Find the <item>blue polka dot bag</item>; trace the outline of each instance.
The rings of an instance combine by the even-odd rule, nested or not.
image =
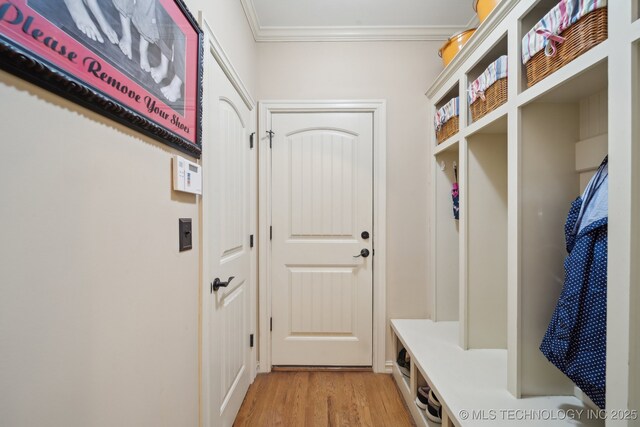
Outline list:
[[[605,409],[606,356],[607,257],[608,216],[606,212],[607,185],[606,159],[590,183],[584,195],[573,202],[565,226],[566,247],[569,254],[565,261],[565,280],[563,289],[547,330],[540,345],[540,349],[547,359],[571,379],[600,408]],[[590,215],[587,205],[595,200],[600,202],[604,199],[604,215]]]

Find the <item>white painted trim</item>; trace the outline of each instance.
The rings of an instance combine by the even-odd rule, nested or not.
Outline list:
[[[464,30],[464,26],[337,26],[327,27],[260,27],[256,38],[256,42],[305,42],[350,41],[354,42],[369,41],[445,41],[452,35]]]
[[[292,26],[283,27],[269,26],[262,26],[252,0],[240,0],[254,38],[255,42],[315,42],[338,41],[445,41],[452,35],[470,27],[468,26],[442,26],[438,25],[430,26],[308,26],[304,27]],[[473,26],[477,21],[475,14],[468,23]]]
[[[390,360],[387,360],[385,363],[385,368],[384,373],[388,374],[392,374],[393,372],[394,361]]]
[[[373,311],[373,366],[374,372],[383,372],[385,360],[387,331],[386,308],[386,273],[387,239],[386,235],[387,225],[386,209],[387,205],[386,191],[387,175],[386,165],[387,161],[387,131],[386,127],[387,121],[386,101],[380,101],[372,105],[372,110],[374,118],[374,234],[376,253],[374,258],[373,289],[374,306]]]
[[[258,41],[259,36],[260,26],[259,20],[254,4],[252,0],[240,0],[242,6],[246,16],[255,41]]]
[[[205,220],[207,212],[211,209],[207,195],[207,187],[205,186],[199,209],[200,248],[201,248],[199,261],[200,267],[200,350],[199,354],[200,382],[200,426],[207,426],[211,425],[209,406],[211,399],[211,390],[209,365],[203,361],[210,360],[210,316],[213,308],[211,298],[207,298],[209,289],[208,279],[210,275],[205,261],[209,255],[209,246],[205,243],[206,229],[210,226]],[[198,15],[199,23],[204,33],[203,117],[207,117],[207,105],[211,104],[210,94],[212,90],[206,77],[217,63],[250,111],[255,110],[256,104],[214,34],[203,13],[199,10]],[[255,182],[257,178],[257,150],[252,154],[253,160],[250,172],[252,183],[250,187],[252,204],[250,208],[251,233],[255,234],[257,224],[256,187]],[[206,147],[215,138],[210,120],[203,120],[203,152],[200,164],[206,164],[210,150]],[[257,287],[252,285],[250,296],[250,306],[254,308],[250,313],[250,321],[252,325],[256,325]],[[257,352],[255,347],[251,349],[250,372],[250,382],[254,380],[258,371],[257,360]],[[251,282],[255,284],[257,279],[257,247],[251,256]],[[249,133],[253,132],[256,128],[255,116],[246,126]],[[204,168],[205,176],[209,172]]]
[[[476,14],[474,14],[471,18],[466,25],[466,27],[467,29],[472,28],[476,28],[480,25],[480,21],[478,15]]]
[[[200,415],[200,426],[211,426],[209,401],[211,403],[210,365],[204,362],[211,359],[210,348],[210,326],[212,307],[212,300],[208,298],[207,279],[210,275],[209,267],[205,260],[209,258],[210,247],[205,241],[205,237],[208,233],[209,224],[204,219],[206,214],[209,210],[209,199],[206,195],[206,186],[205,186],[199,211],[200,239],[200,290],[199,294],[200,300],[200,347],[199,351],[200,387],[200,403],[199,407]],[[205,54],[203,58],[204,75],[203,80],[203,114],[205,118],[208,112],[207,106],[211,105],[211,89],[207,75],[207,71],[214,65],[210,55]],[[214,132],[209,121],[203,121],[203,133],[202,144],[204,149],[200,161],[201,166],[207,164],[209,153],[208,144],[212,141]],[[203,16],[199,14],[200,25],[203,23]],[[207,42],[208,33],[204,33],[205,43]],[[203,167],[204,177],[209,172]]]
[[[638,266],[638,238],[640,234],[638,183],[638,163],[640,159],[638,147],[638,126],[636,119],[639,107],[638,90],[638,52],[629,17],[630,1],[620,1],[608,3],[609,37],[610,50],[608,57],[608,99],[609,179],[608,264],[607,312],[606,397],[607,408],[637,409],[636,389],[638,369],[640,365],[636,356],[638,330],[635,324],[637,307],[633,305],[637,300],[640,277]],[[621,420],[607,420],[607,426],[626,426],[637,425],[637,421]]]
[[[199,229],[200,255],[199,259],[200,281],[200,287],[199,296],[200,300],[199,327],[199,369],[200,379],[199,402],[200,421],[199,426],[206,427],[211,425],[209,401],[211,402],[210,365],[203,361],[211,360],[210,349],[210,325],[212,305],[211,299],[207,297],[207,285],[209,274],[209,267],[205,261],[209,256],[209,249],[205,242],[205,231],[208,227],[204,220],[205,214],[208,210],[208,198],[203,197],[206,192],[205,186],[201,200],[199,214]],[[204,149],[199,163],[204,166],[208,161],[209,151],[207,147],[213,133],[209,122],[204,121],[202,128],[203,133],[202,144]],[[207,114],[211,89],[205,72],[203,82],[203,115]],[[206,70],[209,64],[213,64],[209,55],[204,55],[203,62]],[[208,172],[203,169],[204,177]]]
[[[507,390],[516,398],[522,398],[522,358],[523,354],[522,323],[522,266],[523,262],[522,255],[523,217],[522,176],[523,148],[521,142],[522,122],[521,109],[510,110],[507,116],[508,124],[507,136],[508,188],[507,204],[508,214],[507,224],[508,232],[507,237],[507,334]],[[516,72],[512,73],[517,83],[508,85],[508,99],[514,99],[522,88],[523,72],[517,46],[520,41],[518,30],[518,21],[509,24],[508,33],[508,67]]]
[[[270,328],[271,306],[271,288],[269,279],[271,275],[271,249],[269,231],[269,224],[271,224],[271,151],[268,147],[268,137],[266,133],[268,120],[265,105],[260,101],[258,112],[258,130],[256,138],[258,153],[259,170],[258,183],[258,248],[259,252],[258,275],[258,309],[259,315],[258,319],[259,367],[259,372],[264,373],[271,372],[271,332]]]
[[[431,162],[431,170],[430,181],[428,184],[429,198],[431,205],[430,215],[428,215],[428,237],[430,245],[430,263],[429,267],[430,287],[428,295],[430,299],[426,304],[431,308],[430,312],[431,318],[434,322],[439,320],[439,315],[437,305],[438,292],[437,291],[437,227],[436,214],[438,207],[438,201],[436,184],[437,182],[437,170],[438,166],[435,151],[437,145],[432,127],[429,127],[428,136],[426,142],[431,149],[431,151],[428,162]],[[434,104],[429,103],[425,123],[430,123],[437,110]]]
[[[259,312],[260,372],[271,372],[271,336],[269,328],[271,313],[271,248],[268,228],[271,223],[271,150],[265,149],[267,140],[266,134],[273,112],[369,112],[373,113],[374,129],[374,228],[375,250],[373,281],[373,371],[382,373],[387,371],[385,354],[386,350],[385,346],[387,333],[386,320],[386,161],[387,154],[386,107],[386,100],[362,101],[267,101],[259,103],[259,252]]]
[[[258,230],[258,205],[257,201],[258,191],[258,162],[257,119],[254,109],[249,110],[254,113],[250,115],[250,122],[247,127],[248,131],[248,136],[255,132],[253,149],[251,149],[250,171],[249,172],[250,178],[249,189],[251,198],[250,207],[250,229],[249,234],[254,236],[254,246],[251,250],[250,269],[250,281],[251,285],[250,292],[250,333],[254,335],[254,346],[250,350],[250,358],[249,362],[250,370],[250,382],[253,383],[258,372],[258,361],[257,340],[260,332],[257,330],[258,314],[258,261],[259,249],[256,243]],[[245,142],[249,145],[249,139]]]
[[[468,219],[469,212],[467,200],[469,155],[467,139],[461,136],[458,146],[459,147],[458,164],[459,200],[459,300],[459,345],[464,350],[469,350],[469,336],[468,332],[469,326],[469,289],[468,285],[469,279],[468,256],[469,252],[468,248],[469,242],[467,237],[469,226]],[[467,127],[467,120],[468,116],[460,113],[459,122],[460,133],[463,134]],[[467,84],[467,75],[460,76],[459,87],[459,93],[464,95]],[[467,111],[468,98],[461,95],[459,105],[460,111]]]
[[[256,103],[229,58],[207,21],[203,16],[201,10],[198,15],[200,24],[205,34],[205,42],[204,49],[212,54],[229,80],[240,95],[247,108],[251,111],[256,107]]]

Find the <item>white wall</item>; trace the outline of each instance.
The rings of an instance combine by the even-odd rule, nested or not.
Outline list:
[[[387,189],[388,193],[387,224],[388,247],[387,272],[387,318],[421,318],[429,316],[427,280],[428,241],[427,194],[429,176],[428,147],[427,98],[423,94],[443,67],[436,53],[441,43],[427,42],[362,42],[354,43],[258,43],[258,95],[259,100],[280,99],[386,99],[388,103],[388,175]],[[391,341],[387,341],[387,359],[393,359]]]
[[[216,36],[250,93],[255,97],[256,91],[257,50],[255,42],[240,0],[184,0],[196,18],[198,18],[198,11],[202,11],[206,19],[213,30]]]
[[[174,150],[10,75],[0,71],[1,154],[0,159],[0,219],[4,225],[0,258],[0,408],[4,424],[12,426],[194,426],[198,424],[199,352],[199,206],[196,197],[171,193],[170,160]],[[239,1],[186,0],[195,16],[201,9],[244,82],[256,99],[388,99],[388,317],[428,317],[427,299],[427,181],[428,177],[426,97],[422,94],[441,68],[435,53],[440,43],[296,43],[255,45]],[[177,223],[180,216],[194,219],[194,250],[180,254],[177,249]]]
[[[10,426],[110,427],[117,426],[156,427],[197,426],[199,421],[199,203],[195,197],[171,192],[171,160],[174,150],[10,75],[0,71],[0,149],[0,220],[3,225],[0,254],[0,425]],[[254,91],[256,50],[239,0],[186,0],[195,16],[200,7],[249,89]],[[178,221],[182,217],[194,218],[194,250],[178,253]]]

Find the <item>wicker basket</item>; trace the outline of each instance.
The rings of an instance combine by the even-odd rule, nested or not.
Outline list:
[[[608,20],[607,7],[603,7],[589,13],[561,33],[560,35],[565,38],[565,41],[557,46],[557,53],[552,57],[548,57],[543,50],[535,54],[526,65],[528,88],[534,85],[587,51],[608,38]]]
[[[438,144],[443,142],[452,136],[459,132],[459,116],[454,116],[442,125],[440,129],[436,131],[436,137]]]
[[[508,78],[503,78],[496,81],[494,84],[487,88],[484,94],[484,100],[479,97],[470,105],[471,116],[473,121],[476,121],[505,103],[507,101],[508,85]]]

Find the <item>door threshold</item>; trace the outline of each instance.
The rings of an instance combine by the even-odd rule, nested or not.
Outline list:
[[[272,372],[373,372],[372,367],[370,366],[272,366]]]

